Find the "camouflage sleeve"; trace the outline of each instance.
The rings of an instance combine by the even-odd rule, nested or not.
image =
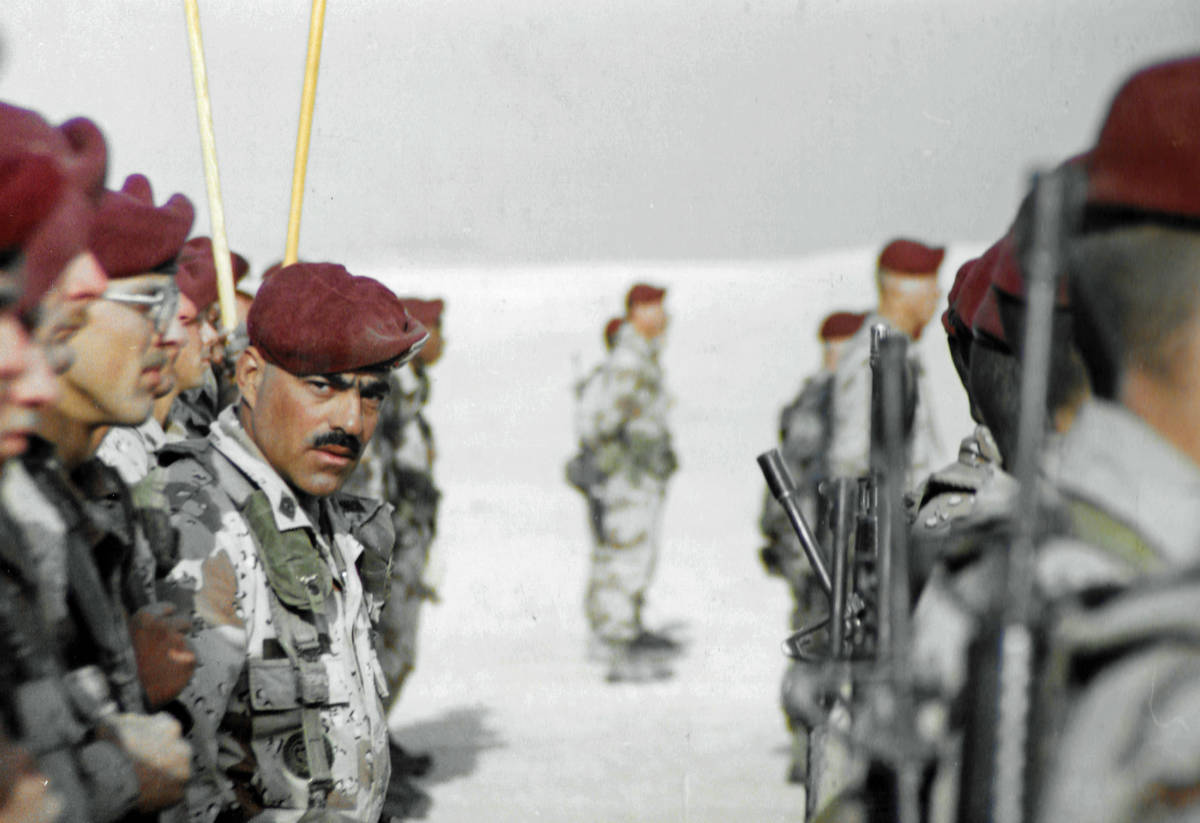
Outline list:
[[[179,698],[194,720],[188,736],[194,751],[194,775],[186,794],[190,820],[211,822],[232,797],[232,785],[220,767],[231,755],[220,730],[234,689],[246,665],[248,646],[247,615],[255,614],[254,568],[258,561],[250,533],[240,515],[207,478],[190,472],[187,461],[171,465],[163,489],[172,511],[172,523],[179,532],[179,560],[168,575],[167,586],[176,591],[175,601],[190,600],[192,623],[188,638],[198,658],[194,676]]]
[[[612,353],[600,377],[601,397],[597,409],[597,428],[601,436],[614,436],[627,424],[642,415],[644,403],[639,393],[640,373],[636,359],[617,348]]]
[[[1039,821],[1086,820],[1090,823],[1195,820],[1200,814],[1200,720],[1200,649],[1162,643],[1110,666],[1090,684],[1070,709],[1048,770]]]
[[[79,749],[77,760],[84,789],[88,795],[90,819],[99,823],[120,820],[133,811],[139,798],[139,783],[130,760],[121,748],[111,742],[99,741],[84,745]]]
[[[113,426],[102,439],[95,456],[104,463],[117,471],[123,481],[131,486],[139,482],[149,471],[152,463],[151,458],[142,439],[130,426]]]

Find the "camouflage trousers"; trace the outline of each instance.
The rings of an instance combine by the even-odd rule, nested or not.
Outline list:
[[[617,473],[593,490],[589,497],[589,511],[594,539],[589,579],[585,599],[585,609],[592,632],[600,640],[615,643],[628,642],[642,631],[641,615],[647,589],[652,579],[657,560],[659,528],[666,483],[651,476]]]
[[[395,705],[405,681],[415,666],[420,610],[430,594],[423,580],[431,538],[421,531],[410,531],[398,538],[392,561],[389,595],[379,618],[377,650],[380,664],[387,682],[389,693],[385,708],[389,711]]]

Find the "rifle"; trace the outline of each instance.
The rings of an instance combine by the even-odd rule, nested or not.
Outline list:
[[[830,694],[838,694],[841,701],[873,699],[884,724],[881,735],[856,736],[852,728],[840,728],[834,733],[848,738],[853,751],[866,752],[888,765],[897,778],[894,788],[900,822],[913,823],[918,819],[918,793],[922,756],[914,745],[913,704],[908,665],[910,599],[907,544],[907,521],[903,502],[908,466],[908,437],[912,422],[913,383],[907,355],[907,339],[880,325],[872,329],[871,471],[865,478],[838,478],[822,487],[822,494],[832,496],[832,574],[828,571],[823,553],[792,497],[794,485],[777,453],[768,452],[757,459],[772,493],[784,508],[830,604],[830,618],[793,635],[784,645],[793,657],[825,667]],[[815,641],[818,630],[828,627],[828,646],[820,649]]]
[[[1038,501],[1039,455],[1045,433],[1056,283],[1061,264],[1071,169],[1062,166],[1056,171],[1034,175],[1032,233],[1022,258],[1028,295],[1023,344],[1021,393],[1015,471],[1019,491],[1011,529],[1012,539],[1005,553],[1004,599],[975,642],[973,672],[995,672],[994,679],[970,689],[959,797],[959,818],[966,823],[1018,823],[1032,818],[1035,806],[1031,739],[1034,669],[1038,646],[1034,625],[1034,543],[1042,526]]]

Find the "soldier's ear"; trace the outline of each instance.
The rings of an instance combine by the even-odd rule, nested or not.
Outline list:
[[[239,392],[243,402],[252,410],[256,404],[258,392],[266,372],[267,363],[260,352],[254,346],[249,346],[242,352],[237,362],[235,374]]]

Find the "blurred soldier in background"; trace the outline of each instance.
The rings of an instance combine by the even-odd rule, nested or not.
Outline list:
[[[96,456],[117,471],[126,484],[132,485],[141,480],[156,463],[157,452],[168,441],[164,426],[171,406],[181,390],[198,386],[203,380],[202,350],[215,339],[215,330],[206,325],[202,312],[215,298],[215,271],[196,270],[196,256],[186,257],[183,239],[148,237],[157,228],[153,219],[156,214],[149,182],[142,175],[132,175],[126,182],[121,193],[104,199],[96,219],[96,231],[99,236],[97,258],[107,272],[126,278],[128,270],[145,265],[142,261],[126,261],[127,249],[147,244],[148,238],[162,246],[151,251],[151,256],[168,255],[165,263],[155,266],[163,278],[173,278],[174,322],[171,326],[177,333],[167,337],[157,336],[155,346],[165,354],[154,392],[154,403],[151,415],[138,426],[115,426],[102,430]],[[196,300],[208,301],[198,307]]]
[[[93,206],[88,189],[102,184],[105,152],[102,140],[89,151],[86,146],[72,146],[67,128],[57,133],[35,113],[0,104],[0,468],[25,451],[39,411],[58,397],[46,350],[33,339],[40,298],[76,254],[85,248]],[[64,669],[37,610],[38,582],[32,560],[4,506],[0,506],[0,819],[6,823],[87,819],[88,803],[80,760],[82,727],[68,711],[54,710],[67,704],[60,680]],[[70,168],[88,163],[90,153],[94,168],[90,175]],[[103,743],[113,758],[125,758],[112,743]],[[38,722],[58,715],[51,724]]]
[[[797,484],[801,509],[808,522],[812,524],[822,545],[828,545],[825,512],[819,492],[820,483],[828,477],[828,449],[832,432],[831,410],[833,378],[844,345],[861,329],[865,314],[840,311],[826,317],[819,328],[818,337],[822,345],[822,365],[819,371],[805,380],[798,396],[782,410],[780,417],[780,451]],[[759,525],[768,545],[760,550],[760,557],[768,573],[782,577],[788,583],[793,595],[792,630],[797,631],[823,616],[827,611],[828,599],[817,584],[786,513],[767,489]],[[791,704],[793,689],[783,688],[783,707],[793,738],[792,760],[788,777],[791,782],[803,783],[807,770],[807,728],[800,708]],[[783,681],[790,684],[803,674],[794,662]]]
[[[860,477],[869,473],[871,375],[870,360],[871,327],[883,324],[916,340],[936,311],[939,296],[938,273],[945,249],[929,247],[913,240],[897,239],[887,244],[878,258],[876,281],[879,297],[878,309],[868,315],[859,331],[846,345],[837,369],[833,392],[833,434],[829,450],[830,473],[836,477]],[[915,353],[909,353],[916,391],[915,407],[912,411],[912,444],[910,450],[910,486],[923,479],[932,468],[931,462],[939,447],[928,400],[922,402],[924,369]]]
[[[218,330],[222,327],[217,295],[216,272],[211,239],[206,236],[189,239],[180,255],[178,280],[182,296],[190,299],[197,309],[194,319],[184,324],[189,341],[181,351],[177,370],[185,373],[178,375],[178,396],[169,407],[164,425],[169,437],[206,437],[210,426],[221,409],[217,370],[224,365],[224,341]],[[241,255],[231,252],[231,266],[236,286],[249,271],[249,264]],[[187,305],[181,300],[181,317]],[[202,362],[195,362],[198,354]]]
[[[92,213],[104,180],[104,140],[92,123],[76,119],[54,132],[30,112],[4,107],[0,143],[35,132],[33,152],[58,165],[59,180],[34,174],[35,186],[0,212],[37,219],[28,209],[47,205],[49,213],[9,260],[24,283],[19,310],[24,318],[41,317],[37,336],[51,346],[60,376],[44,404],[12,394],[14,405],[4,409],[7,457],[29,447],[20,460],[5,463],[1,487],[4,540],[0,632],[5,720],[29,745],[64,800],[67,819],[109,821],[157,810],[178,800],[189,771],[190,749],[181,741],[178,721],[146,712],[170,702],[190,676],[195,657],[153,599],[151,555],[127,490],[117,476],[92,457],[97,429],[109,423],[137,424],[147,416],[164,354],[155,349],[155,336],[170,338],[162,318],[171,303],[162,275],[146,274],[154,265],[137,266],[133,278],[112,286],[88,248],[103,248],[103,233],[91,230]],[[191,205],[182,197],[154,215],[159,230],[126,248],[127,260],[156,258],[164,238],[191,224]]]
[[[678,651],[679,643],[664,634],[648,630],[641,621],[646,591],[651,581],[658,551],[658,533],[666,484],[678,465],[667,426],[668,401],[658,357],[667,321],[663,289],[639,283],[627,293],[625,317],[615,331],[614,343],[601,368],[581,387],[576,421],[582,452],[568,466],[568,476],[588,497],[594,544],[585,607],[592,633],[589,644],[592,653],[609,664],[609,681],[637,681],[670,676],[667,658]]]
[[[445,341],[442,332],[443,300],[402,299],[406,311],[428,331],[430,337],[408,366],[389,373],[390,394],[381,408],[377,428],[357,468],[344,487],[347,493],[384,500],[392,505],[396,540],[392,555],[389,598],[379,621],[378,654],[389,687],[388,714],[396,704],[405,681],[415,665],[420,608],[428,601],[437,602],[437,593],[425,580],[431,545],[436,534],[439,493],[432,474],[435,455],[433,432],[424,412],[429,402],[431,386],[429,370],[441,357]],[[416,777],[424,776],[433,765],[429,755],[409,753],[393,739],[392,744],[392,768]]]
[[[239,404],[222,412],[206,440],[170,444],[160,452],[160,466],[142,484],[167,500],[180,533],[180,561],[171,573],[171,582],[193,600],[192,637],[199,658],[195,677],[182,696],[195,721],[190,736],[196,748],[197,778],[188,786],[187,801],[192,820],[268,818],[275,820],[369,821],[416,812],[408,783],[389,784],[388,732],[383,703],[388,691],[372,639],[386,596],[394,536],[388,504],[338,493],[372,435],[388,391],[387,372],[415,354],[428,335],[387,288],[372,279],[352,276],[340,265],[300,263],[279,270],[259,291],[247,319],[249,345],[238,361]]]

